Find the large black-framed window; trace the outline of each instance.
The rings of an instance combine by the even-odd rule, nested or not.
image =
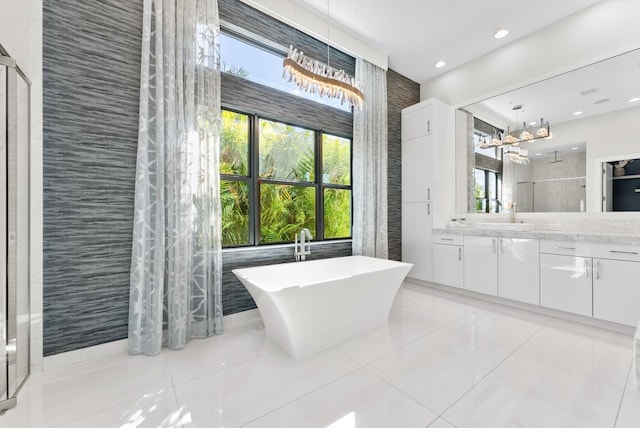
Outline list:
[[[296,232],[303,228],[308,228],[316,240],[351,238],[352,200],[351,173],[352,148],[350,138],[325,132],[231,109],[223,109],[222,120],[220,176],[221,184],[223,247],[260,245],[292,242]]]
[[[486,169],[476,168],[474,170],[475,182],[476,212],[493,213],[502,212],[502,175],[498,172]]]

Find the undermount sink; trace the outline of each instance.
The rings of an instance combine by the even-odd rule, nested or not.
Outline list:
[[[476,229],[497,230],[525,231],[530,231],[535,229],[535,223],[511,223],[489,222],[484,223],[476,223]]]

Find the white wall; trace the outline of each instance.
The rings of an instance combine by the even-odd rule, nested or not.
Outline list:
[[[37,371],[42,369],[42,291],[43,287],[42,272],[42,107],[42,0],[0,0],[0,43],[17,62],[19,66],[31,81],[31,196],[30,200],[31,210],[30,225],[31,240],[30,244],[31,306],[32,321],[31,336],[31,370]]]
[[[376,49],[366,43],[356,34],[347,32],[343,29],[328,22],[327,17],[320,15],[314,10],[297,0],[240,0],[243,2],[322,41],[327,42],[334,47],[350,54],[359,56],[376,65],[386,70],[388,66],[388,59],[387,54]]]
[[[455,107],[464,106],[585,65],[640,47],[640,0],[605,0],[582,11],[520,39],[421,85],[421,100],[435,97]]]

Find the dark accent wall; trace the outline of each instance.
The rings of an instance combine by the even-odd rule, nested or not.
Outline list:
[[[401,184],[401,110],[405,108],[420,102],[420,85],[389,68],[387,75],[388,129],[388,238],[389,258],[395,260],[402,260],[402,245],[401,238],[402,234],[401,219],[402,214],[401,209]]]
[[[142,0],[110,0],[83,2],[72,0],[44,0],[43,5],[44,237],[44,356],[127,338],[129,283],[137,142],[142,10]],[[390,256],[400,259],[400,110],[419,101],[419,85],[390,70],[388,76],[389,118],[389,210]],[[276,246],[249,250],[230,250],[223,253],[223,305],[225,315],[255,308],[253,300],[231,272],[233,268],[292,261],[292,248]],[[290,108],[272,113],[281,118],[304,125],[317,121],[319,115],[325,131],[346,134],[351,132],[350,113],[325,111],[313,102],[291,98]],[[219,0],[221,17],[235,23],[250,22],[254,30],[271,31],[282,24],[265,18],[243,21],[252,9],[237,0]],[[223,101],[240,108],[240,99],[252,93],[246,82],[233,82],[234,76],[224,76]],[[351,242],[332,242],[313,245],[311,259],[351,255]],[[253,112],[269,116],[270,107],[264,100],[266,92],[257,97],[253,94]],[[312,47],[326,51],[326,44],[306,40],[302,45],[307,53]],[[233,10],[242,12],[241,18],[234,15]]]
[[[75,0],[43,0],[43,212],[44,356],[121,339],[127,336],[129,275],[132,240],[133,203],[137,139],[141,40],[142,1],[105,0],[84,2]]]

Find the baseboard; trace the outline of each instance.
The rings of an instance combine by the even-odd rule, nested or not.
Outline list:
[[[81,362],[114,354],[122,354],[127,352],[127,339],[123,339],[121,340],[115,341],[89,347],[62,353],[51,356],[44,357],[43,362],[43,369],[44,371],[56,369]]]
[[[570,313],[558,310],[530,304],[514,301],[500,297],[488,295],[471,291],[464,289],[448,286],[436,283],[419,280],[412,278],[405,278],[405,284],[410,288],[416,290],[424,289],[424,287],[444,293],[456,294],[491,302],[548,316],[575,322],[615,332],[632,336],[635,330],[633,327],[607,321]]]
[[[123,339],[115,341],[80,349],[57,354],[52,356],[44,357],[42,369],[45,371],[59,368],[89,360],[116,354],[127,354],[128,339]],[[262,324],[262,320],[258,309],[254,309],[230,315],[224,316],[223,321],[224,334],[228,334],[256,327]]]

